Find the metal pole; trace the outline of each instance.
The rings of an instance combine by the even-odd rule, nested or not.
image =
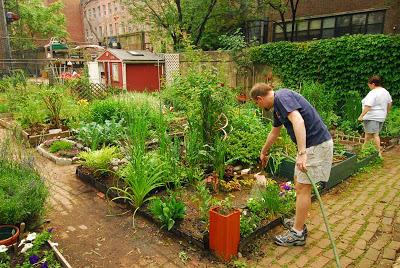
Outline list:
[[[0,56],[4,56],[5,59],[7,59],[11,60],[12,58],[11,54],[10,41],[7,26],[6,16],[6,12],[4,4],[4,0],[0,0],[0,33],[1,33],[6,37],[2,43],[2,49],[1,54]],[[10,63],[9,65],[5,67],[9,70],[7,71],[10,72],[12,68],[11,69],[12,65]]]

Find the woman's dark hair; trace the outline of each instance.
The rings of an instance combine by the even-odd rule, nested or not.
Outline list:
[[[369,84],[374,84],[376,86],[381,86],[382,84],[382,78],[380,76],[376,75],[375,75],[371,77],[370,77],[368,81]]]

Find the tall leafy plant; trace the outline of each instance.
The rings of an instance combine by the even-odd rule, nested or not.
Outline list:
[[[146,112],[145,107],[138,109],[132,107],[133,111],[130,111],[130,117],[128,120],[128,129],[127,127],[128,137],[129,163],[120,174],[127,186],[124,188],[110,187],[119,193],[119,196],[112,200],[122,199],[126,200],[133,205],[135,209],[133,215],[133,227],[135,226],[134,221],[136,213],[143,204],[155,198],[154,196],[150,196],[150,193],[157,188],[163,186],[162,178],[164,171],[164,165],[158,161],[154,161],[151,154],[146,154],[146,141],[149,134],[148,129],[148,123],[145,116]]]

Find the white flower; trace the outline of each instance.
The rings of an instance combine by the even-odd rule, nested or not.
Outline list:
[[[8,249],[8,247],[4,245],[0,245],[0,253],[6,252]]]
[[[22,239],[19,244],[18,247],[19,247],[24,244],[25,244],[26,240],[24,239]]]
[[[33,233],[29,233],[26,239],[28,241],[32,241],[36,239],[37,235],[34,231]]]
[[[33,247],[33,244],[32,243],[28,243],[26,244],[25,244],[21,251],[21,253],[24,253],[28,250]]]

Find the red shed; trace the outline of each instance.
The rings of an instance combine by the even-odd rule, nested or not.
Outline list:
[[[101,77],[103,83],[131,91],[158,91],[160,88],[160,80],[164,72],[164,58],[148,51],[130,51],[119,49],[108,49],[98,57],[99,66]]]

